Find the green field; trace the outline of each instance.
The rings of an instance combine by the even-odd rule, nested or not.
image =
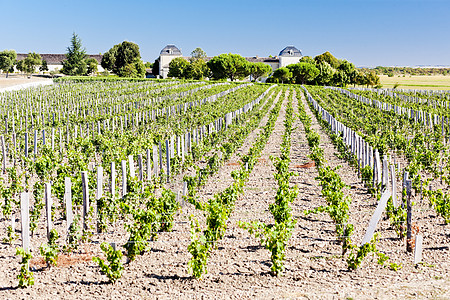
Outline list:
[[[389,77],[386,75],[380,75],[380,81],[384,89],[385,88],[393,88],[396,83],[400,85],[396,88],[411,89],[421,89],[444,90],[450,90],[450,76],[437,75],[427,76],[417,76],[405,75],[405,77],[402,75],[396,75],[393,77]]]

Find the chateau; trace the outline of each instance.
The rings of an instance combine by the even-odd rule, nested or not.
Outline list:
[[[245,57],[247,61],[252,62],[262,62],[271,66],[273,71],[279,68],[284,67],[290,64],[294,64],[298,62],[303,56],[300,50],[293,46],[288,46],[281,50],[278,56],[274,57]],[[159,73],[161,78],[166,78],[169,71],[169,64],[174,58],[183,56],[181,50],[174,45],[167,45],[161,50],[159,58]],[[207,57],[206,61],[210,60],[213,57]],[[183,57],[188,59],[190,57]]]

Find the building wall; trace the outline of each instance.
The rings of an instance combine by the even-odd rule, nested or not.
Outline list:
[[[159,60],[159,73],[161,78],[167,78],[167,77],[169,70],[169,64],[173,59],[178,57],[182,57],[182,55],[160,55]]]
[[[302,57],[281,56],[279,58],[279,68],[284,67],[291,64],[295,64],[299,62],[301,58]]]

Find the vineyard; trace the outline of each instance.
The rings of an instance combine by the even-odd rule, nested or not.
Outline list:
[[[0,93],[0,142],[1,148],[0,205],[0,299],[43,298],[234,298],[238,299],[271,298],[450,298],[450,192],[450,93],[443,91],[386,90],[205,81],[62,78],[52,85]]]

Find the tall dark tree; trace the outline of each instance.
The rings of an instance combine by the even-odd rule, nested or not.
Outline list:
[[[155,60],[152,67],[152,73],[154,76],[158,76],[159,74],[159,59],[160,58],[156,59]]]
[[[63,61],[63,66],[60,72],[67,75],[85,75],[87,71],[87,65],[85,60],[86,58],[86,51],[83,47],[80,39],[76,33],[73,33],[71,40],[71,46],[67,47],[66,60]]]

